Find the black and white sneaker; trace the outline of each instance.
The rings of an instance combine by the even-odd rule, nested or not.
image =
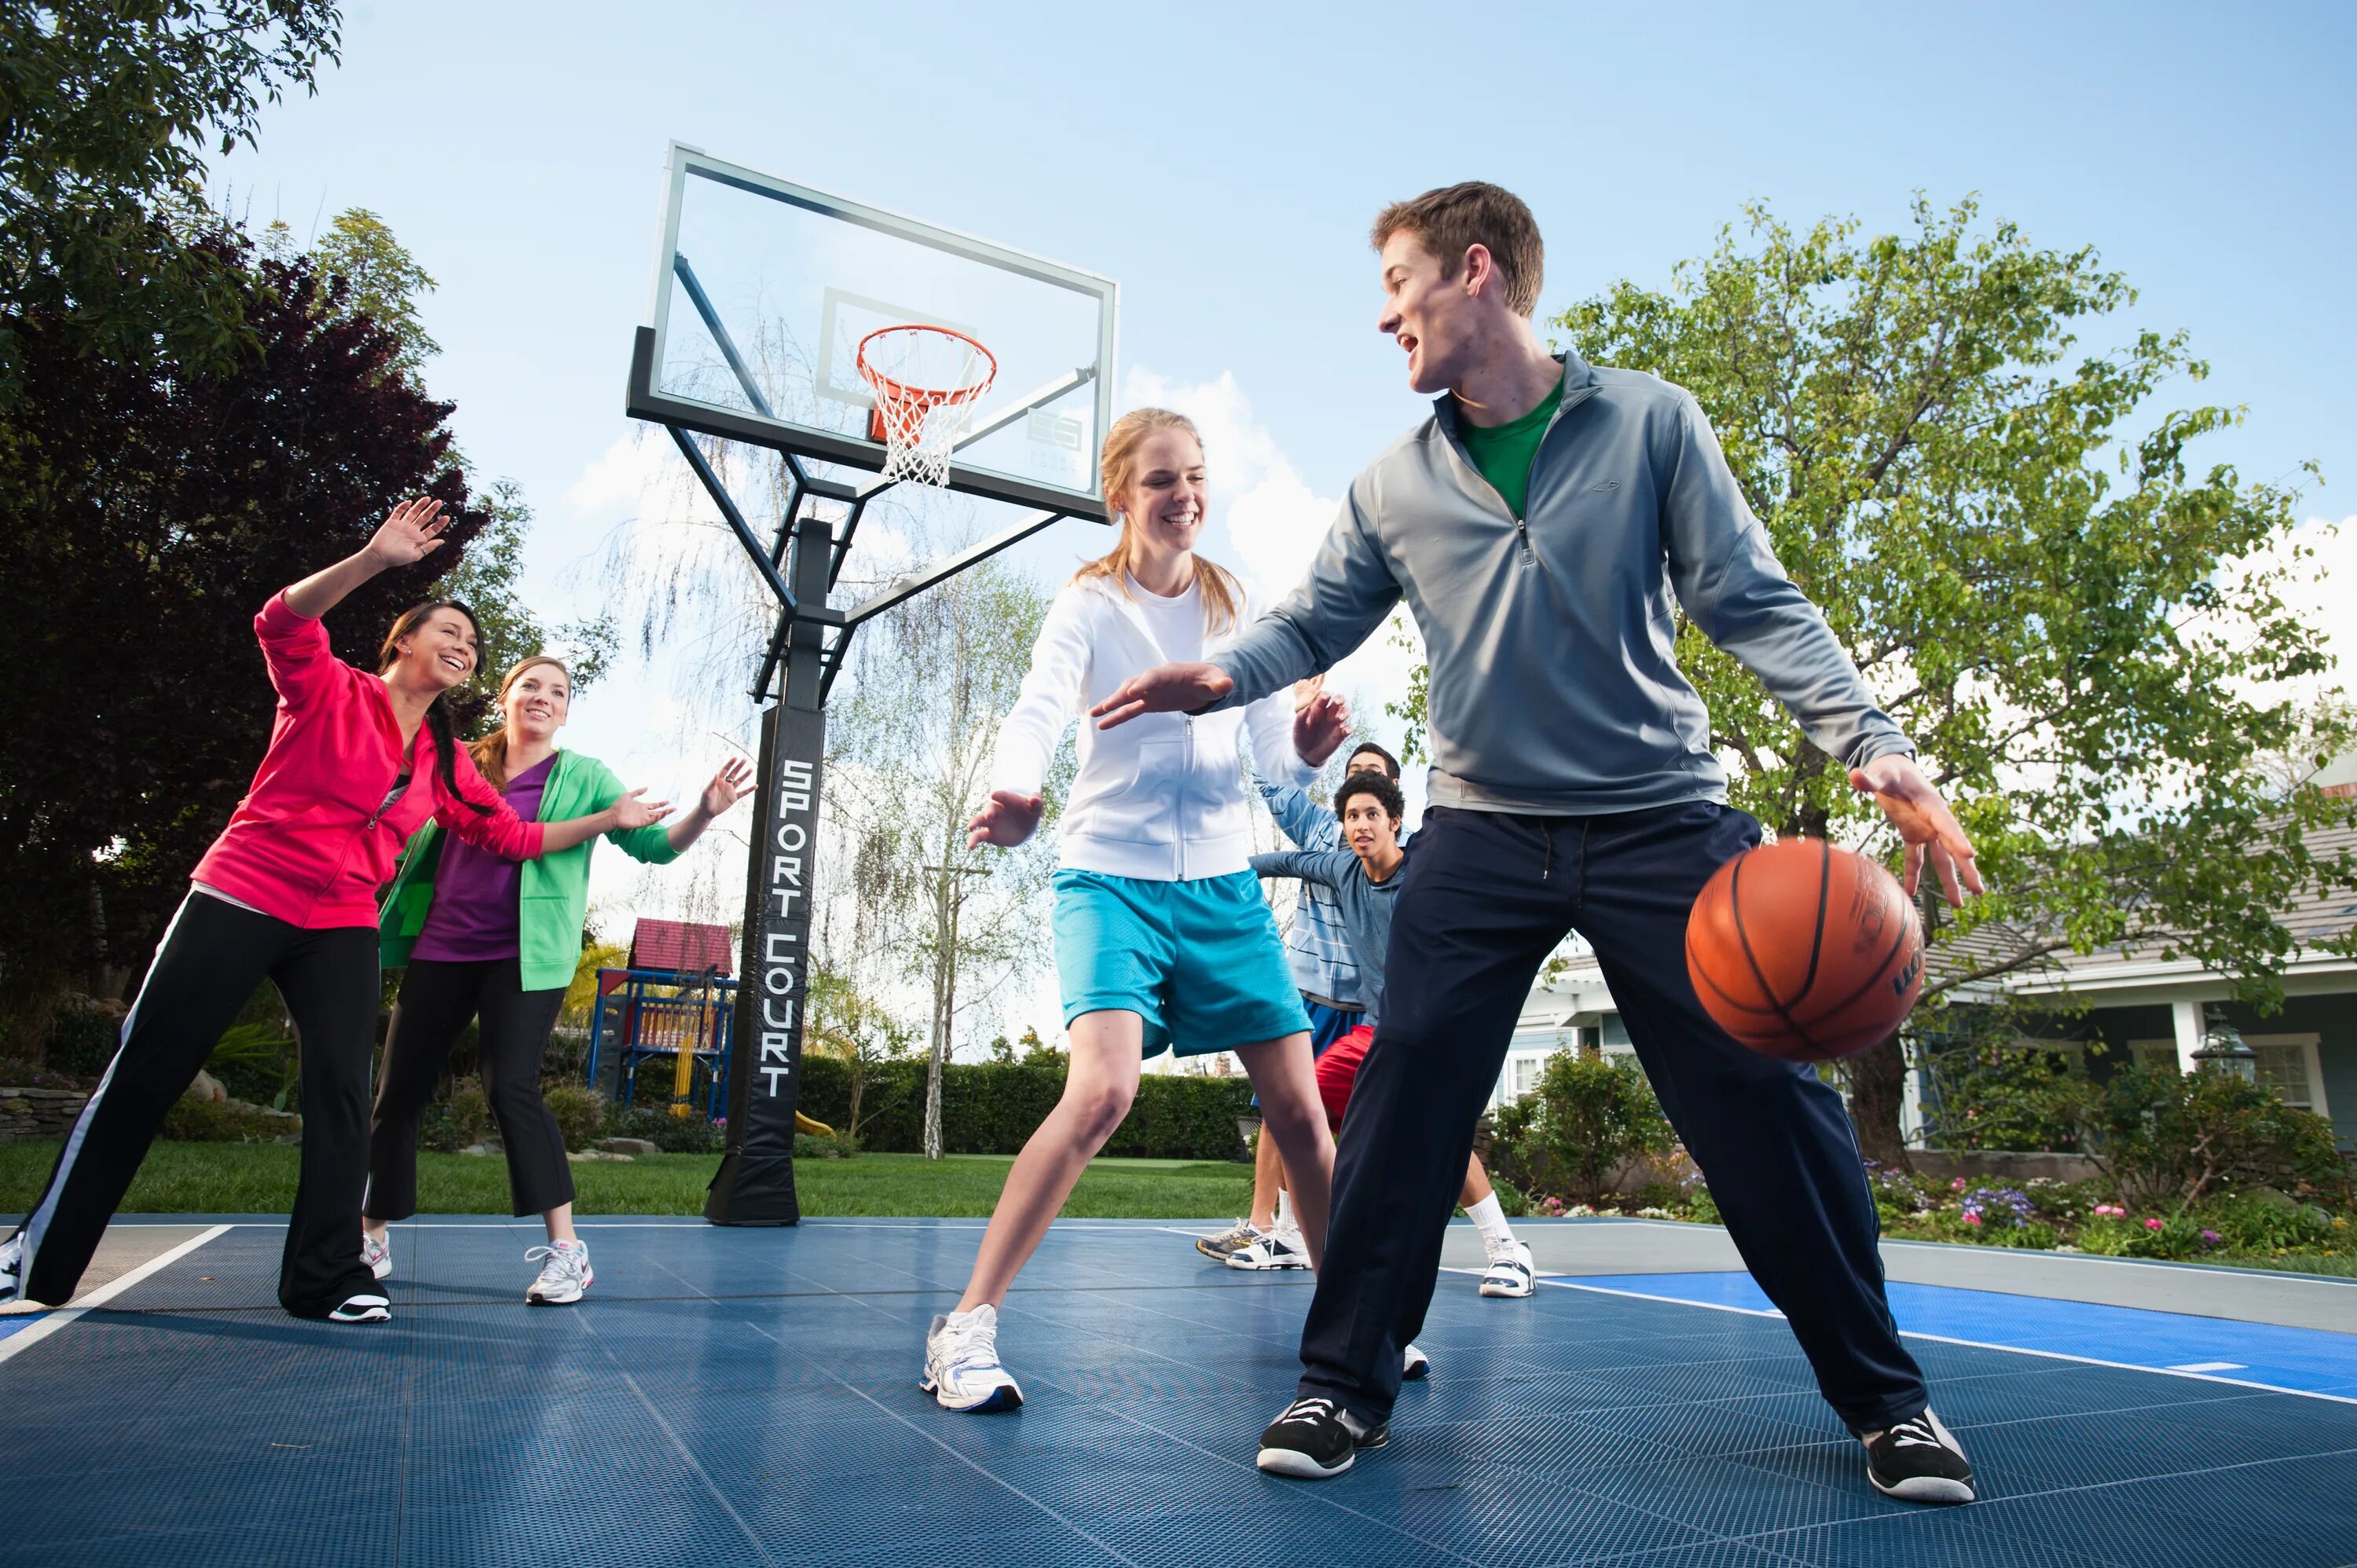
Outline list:
[[[1261,1239],[1265,1233],[1252,1224],[1248,1219],[1240,1219],[1230,1228],[1215,1234],[1198,1237],[1194,1241],[1195,1249],[1203,1255],[1216,1262],[1224,1262],[1227,1257]]]
[[[1869,1480],[1884,1495],[1912,1502],[1945,1505],[1971,1503],[1975,1498],[1973,1470],[1956,1441],[1928,1407],[1919,1414],[1898,1423],[1867,1441]]]
[[[1225,1265],[1233,1269],[1257,1271],[1309,1269],[1310,1263],[1305,1242],[1298,1229],[1281,1227],[1225,1255]]]
[[[392,1317],[387,1296],[367,1294],[351,1295],[327,1315],[327,1321],[339,1324],[358,1324],[389,1322]]]
[[[1390,1441],[1387,1422],[1361,1432],[1354,1420],[1329,1400],[1313,1397],[1297,1400],[1263,1433],[1256,1465],[1263,1473],[1303,1479],[1327,1478],[1350,1469],[1358,1452],[1383,1447]]]
[[[1412,1343],[1405,1348],[1403,1354],[1404,1364],[1402,1376],[1404,1380],[1422,1380],[1429,1378],[1430,1370],[1429,1358],[1418,1347]]]

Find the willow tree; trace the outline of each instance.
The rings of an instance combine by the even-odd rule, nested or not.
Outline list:
[[[1054,862],[1052,820],[1015,854],[985,854],[966,848],[966,822],[988,792],[988,770],[1001,720],[1015,703],[1049,599],[1039,585],[1015,569],[993,561],[974,567],[877,618],[853,642],[847,691],[831,705],[827,761],[831,811],[851,851],[852,950],[877,961],[925,996],[929,1048],[921,1152],[940,1158],[942,1081],[961,1015],[1020,976],[1046,953],[1044,906]],[[1058,774],[1049,780],[1050,801],[1061,794]]]
[[[2011,223],[1984,223],[1973,200],[1942,213],[1918,199],[1910,232],[1862,239],[1856,222],[1827,220],[1798,232],[1757,205],[1660,291],[1625,281],[1549,322],[1591,361],[1650,371],[1690,389],[1714,423],[1733,474],[1790,574],[1816,603],[1975,839],[1992,892],[1956,916],[1926,897],[1934,946],[1927,1001],[2002,998],[2006,980],[2111,944],[2147,940],[2236,977],[2247,1000],[2270,1007],[2294,940],[2276,915],[2302,886],[2357,886],[2357,867],[2312,858],[2305,835],[2346,807],[2269,777],[2267,757],[2344,744],[2345,725],[2319,732],[2284,692],[2330,671],[2322,636],[2287,610],[2280,592],[2308,557],[2293,538],[2297,492],[2196,460],[2200,442],[2244,419],[2242,409],[2165,406],[2176,384],[2206,375],[2184,337],[2114,327],[2135,292],[2090,249],[2041,250]],[[1733,801],[1779,833],[1828,835],[1897,862],[1884,822],[1755,679],[1680,616],[1680,664],[1706,701]],[[1898,1109],[1907,1064],[1896,1039],[1850,1064],[1851,1108],[1869,1155],[1903,1161]],[[2083,349],[2081,336],[2109,328],[2113,347]]]

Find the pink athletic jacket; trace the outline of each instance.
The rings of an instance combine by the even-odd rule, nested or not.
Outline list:
[[[452,797],[440,781],[431,731],[421,724],[404,764],[399,728],[384,682],[336,659],[321,622],[295,613],[281,594],[274,596],[254,620],[257,634],[279,703],[269,747],[247,794],[191,877],[285,921],[308,929],[378,926],[378,892],[391,880],[401,848],[429,816],[469,843],[509,859],[534,859],[542,851],[544,826],[522,822],[479,776],[463,745],[457,747],[455,773],[463,793],[495,809],[485,816]],[[404,768],[411,779],[397,800],[386,800]]]

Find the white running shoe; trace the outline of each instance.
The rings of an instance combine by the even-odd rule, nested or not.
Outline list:
[[[1531,1296],[1534,1291],[1534,1261],[1527,1242],[1512,1240],[1490,1251],[1487,1269],[1480,1283],[1479,1293],[1482,1297],[1520,1298]]]
[[[388,1240],[381,1240],[364,1230],[361,1260],[371,1270],[374,1278],[381,1282],[390,1278],[393,1273],[393,1261]]]
[[[328,1315],[328,1321],[339,1324],[380,1323],[392,1321],[388,1298],[381,1295],[363,1294],[350,1296]]]
[[[996,1310],[986,1303],[966,1313],[934,1316],[928,1333],[925,1372],[920,1387],[946,1409],[973,1414],[1012,1410],[1023,1403],[1019,1387],[1000,1363],[996,1347]]]
[[[526,1293],[528,1305],[568,1305],[579,1302],[595,1279],[586,1245],[575,1240],[526,1250],[526,1262],[544,1262],[541,1273]]]
[[[1403,1380],[1421,1380],[1429,1378],[1430,1367],[1428,1357],[1413,1342],[1404,1348]]]
[[[1269,1270],[1308,1269],[1309,1262],[1303,1237],[1297,1228],[1281,1227],[1227,1255],[1224,1261],[1227,1267],[1243,1270]]]

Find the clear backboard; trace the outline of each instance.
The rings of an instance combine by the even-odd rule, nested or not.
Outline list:
[[[985,345],[997,365],[989,391],[974,401],[945,480],[948,489],[1104,521],[1094,458],[1111,412],[1118,291],[1111,280],[736,166],[676,143],[670,147],[663,220],[648,322],[638,334],[630,392],[630,414],[873,472],[884,467],[886,447],[871,437],[874,399],[855,361],[863,338],[883,327],[949,327]]]

